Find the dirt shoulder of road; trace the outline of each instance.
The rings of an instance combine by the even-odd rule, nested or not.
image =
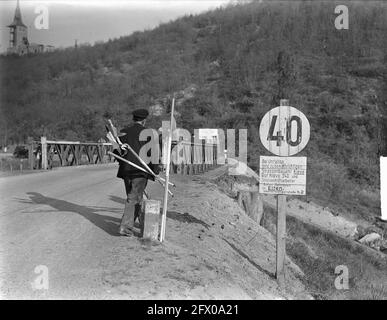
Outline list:
[[[221,192],[211,179],[214,172],[199,176],[189,177],[175,175],[171,177],[176,184],[175,197],[169,202],[166,235],[166,240],[163,244],[146,241],[133,237],[119,243],[112,252],[111,259],[103,262],[105,271],[102,280],[107,298],[164,299],[311,299],[300,280],[303,275],[299,268],[287,258],[286,263],[287,288],[279,288],[275,279],[275,242],[272,235],[249,218],[233,199]]]

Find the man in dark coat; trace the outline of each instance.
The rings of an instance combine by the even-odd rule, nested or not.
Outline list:
[[[119,161],[119,167],[117,175],[118,178],[122,178],[124,181],[127,198],[124,212],[119,230],[120,235],[130,236],[133,231],[134,223],[136,219],[142,220],[141,213],[141,206],[143,198],[143,194],[147,185],[148,179],[155,180],[153,176],[138,169],[123,161]],[[141,148],[148,142],[146,141],[140,141],[139,138],[141,131],[145,129],[145,125],[146,119],[149,113],[146,109],[138,109],[133,112],[133,124],[121,130],[120,139],[123,144],[128,144],[139,156]],[[118,153],[125,159],[145,169],[141,163],[133,154],[130,150],[115,150],[114,153]],[[159,168],[158,164],[147,163],[155,174],[159,174]],[[139,224],[143,224],[141,220]]]

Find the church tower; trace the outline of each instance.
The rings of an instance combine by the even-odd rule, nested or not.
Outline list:
[[[16,53],[22,54],[27,53],[29,44],[28,41],[27,27],[22,21],[21,11],[20,9],[19,0],[17,0],[17,6],[16,8],[13,22],[7,27],[11,29],[10,30],[9,51]]]

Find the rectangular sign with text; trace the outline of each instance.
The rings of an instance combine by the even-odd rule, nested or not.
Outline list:
[[[259,173],[260,177],[259,192],[266,194],[300,195],[306,195],[306,179],[307,157],[287,157],[265,156],[260,156],[260,171]]]

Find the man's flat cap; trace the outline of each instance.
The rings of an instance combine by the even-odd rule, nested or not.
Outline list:
[[[148,110],[144,109],[137,109],[132,112],[134,122],[135,121],[141,121],[147,118],[149,114]]]

